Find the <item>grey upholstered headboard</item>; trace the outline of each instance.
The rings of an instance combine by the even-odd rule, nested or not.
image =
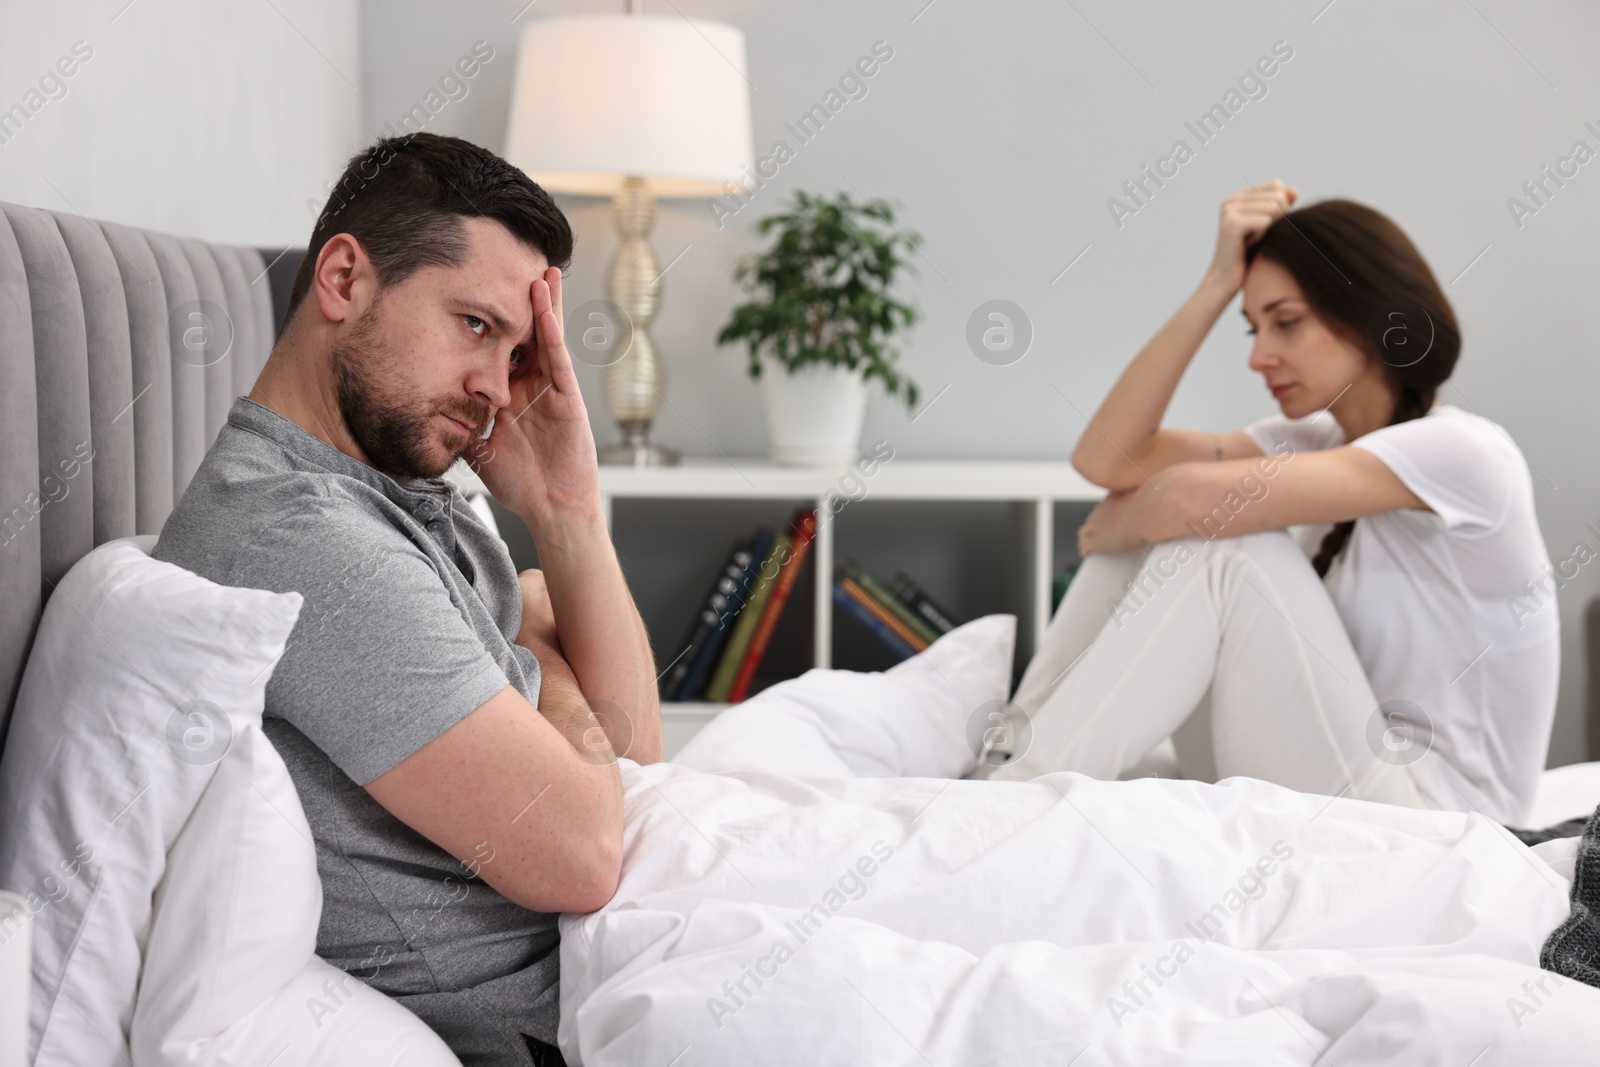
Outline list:
[[[72,564],[99,543],[137,533],[157,533],[222,424],[234,397],[249,391],[271,347],[278,321],[271,287],[293,273],[300,257],[291,251],[269,274],[267,261],[278,253],[217,245],[0,202],[0,746],[44,602]]]

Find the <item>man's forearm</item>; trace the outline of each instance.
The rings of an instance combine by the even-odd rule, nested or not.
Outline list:
[[[561,734],[582,751],[595,747],[599,739],[592,736],[584,740],[585,731],[598,724],[588,704],[575,675],[557,647],[551,644],[523,639],[540,664],[540,682],[537,709]]]
[[[658,762],[661,757],[661,728],[653,659],[647,634],[628,589],[598,506],[578,512],[567,512],[527,522],[534,535],[563,655],[590,706],[600,714],[618,754],[642,763]]]

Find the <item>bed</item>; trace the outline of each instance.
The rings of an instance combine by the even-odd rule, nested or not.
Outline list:
[[[1480,815],[1418,812],[1301,794],[1243,778],[1214,785],[1155,777],[1114,784],[1062,773],[1027,783],[972,782],[968,721],[1006,694],[1014,621],[999,615],[971,623],[918,659],[880,676],[816,670],[723,714],[667,765],[622,764],[628,807],[623,883],[606,908],[562,919],[562,1048],[571,1064],[920,1063],[1563,1063],[1590,1060],[1600,991],[1538,969],[1539,944],[1566,914],[1575,839],[1527,848]],[[0,486],[11,499],[37,498],[8,540],[0,669],[8,717],[47,609],[63,628],[78,625],[57,594],[92,559],[106,588],[136,567],[170,508],[235,396],[251,383],[272,339],[272,257],[0,204],[0,342],[7,448],[0,450]],[[334,1001],[335,1027],[306,1007],[334,977],[310,955],[320,901],[304,818],[271,747],[239,743],[258,736],[259,706],[235,720],[234,743],[206,786],[172,802],[144,889],[145,929],[124,931],[129,1002],[85,1028],[81,1055],[38,1056],[38,1063],[264,1062],[294,1047],[298,1063],[350,1063],[353,1034],[392,1064],[455,1063],[418,1021],[378,995]],[[161,934],[163,909],[172,916],[245,915],[254,953],[180,954]],[[1543,824],[1590,812],[1600,798],[1600,763],[1547,772],[1532,821]],[[173,317],[191,305],[223,309],[234,330],[228,359],[187,361],[174,348]],[[226,847],[254,848],[238,861],[261,874],[223,891],[181,874]],[[86,440],[94,452],[62,493],[42,494],[41,473]],[[203,971],[213,988],[253,990],[197,1022],[190,979]],[[268,799],[271,847],[239,832]],[[160,1000],[174,1028],[137,1030],[135,1015]],[[52,709],[34,710],[31,729],[47,741]]]
[[[563,1050],[582,1064],[804,1062],[1072,1064],[1189,1063],[1579,1063],[1590,1058],[1600,991],[1538,970],[1539,945],[1567,914],[1574,839],[1528,848],[1478,814],[1421,812],[1297,793],[1247,778],[1212,785],[1157,778],[1105,783],[1063,773],[1012,786],[959,779],[974,763],[963,737],[969,714],[1004,690],[1011,621],[999,616],[967,625],[925,656],[876,679],[822,671],[779,687],[708,727],[669,765],[628,769],[627,862],[618,895],[596,914],[563,918]],[[1541,818],[1587,814],[1600,796],[1600,763],[1553,774]]]

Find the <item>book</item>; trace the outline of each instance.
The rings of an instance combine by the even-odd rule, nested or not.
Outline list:
[[[891,586],[898,597],[941,633],[949,633],[960,625],[955,616],[930,598],[916,583],[902,572],[898,572]]]
[[[660,698],[667,701],[686,699],[680,692],[706,644],[716,630],[748,562],[750,547],[749,542],[741,542],[733,547],[713,583],[711,590],[691,625],[685,640],[684,649],[666,670],[660,688]]]
[[[930,644],[898,619],[848,576],[841,573],[838,580],[848,594],[857,600],[883,623],[892,630],[917,652],[924,650]]]
[[[753,585],[756,571],[770,547],[772,532],[764,529],[758,533],[754,541],[743,553],[744,566],[725,607],[719,616],[716,625],[698,656],[676,699],[680,701],[692,701],[704,699],[704,693],[727,640]]]
[[[705,643],[714,629],[727,600],[726,594],[714,593],[697,615],[689,640],[678,657],[670,666],[660,686],[660,700],[665,701],[677,701],[684,682]],[[735,580],[727,577],[726,582],[730,591]]]
[[[813,510],[803,507],[791,520],[792,542],[790,553],[783,563],[759,621],[751,637],[749,646],[726,698],[731,702],[740,702],[747,696],[756,671],[761,663],[773,632],[791,595],[816,532],[817,516]]]
[[[928,644],[936,640],[944,632],[934,628],[932,624],[912,610],[909,606],[852,560],[846,564],[844,570],[847,576]]]
[[[789,534],[781,533],[773,538],[765,559],[756,570],[746,603],[741,609],[706,691],[705,699],[712,702],[725,702],[770,596],[782,565],[789,555],[792,539]]]
[[[841,581],[833,585],[833,599],[844,611],[859,622],[888,648],[902,659],[910,658],[918,652],[878,615],[845,589],[846,583]]]

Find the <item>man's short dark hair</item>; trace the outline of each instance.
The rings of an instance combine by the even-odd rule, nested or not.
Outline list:
[[[401,282],[424,266],[457,266],[466,256],[467,242],[462,217],[485,217],[501,223],[521,242],[544,255],[550,265],[564,269],[572,258],[573,236],[567,220],[548,193],[518,169],[488,150],[461,139],[426,132],[384,139],[352,157],[317,220],[307,251],[293,280],[286,316],[290,320],[310,288],[319,252],[333,235],[347,232],[361,243],[372,263],[381,287]]]

